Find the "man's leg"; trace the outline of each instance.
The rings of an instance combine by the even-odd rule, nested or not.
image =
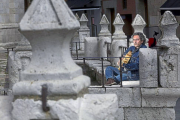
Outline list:
[[[105,71],[106,80],[110,79],[108,78],[115,79],[115,76],[119,75],[120,73],[118,69],[114,67],[110,66],[108,66]]]
[[[116,83],[115,80],[115,75],[116,77],[119,73],[119,70],[117,68],[110,66],[109,65],[106,69],[105,73],[106,79],[107,80],[106,85],[111,85],[115,83]]]
[[[127,73],[122,73],[122,81],[127,81],[128,80],[127,75]],[[118,76],[114,76],[116,77],[114,78],[116,82],[116,83],[120,83],[121,81],[120,75],[116,75]]]

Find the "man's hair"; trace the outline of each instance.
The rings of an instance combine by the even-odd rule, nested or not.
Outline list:
[[[142,35],[144,34],[140,32],[136,32],[131,36],[134,37],[136,35],[138,35],[141,41],[142,39],[143,43],[142,44],[144,45],[146,41],[146,39],[144,35]]]

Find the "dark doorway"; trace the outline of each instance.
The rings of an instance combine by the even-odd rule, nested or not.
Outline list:
[[[113,34],[115,32],[115,28],[113,24],[113,23],[115,19],[115,12],[114,8],[112,8],[110,9],[111,19],[110,17],[111,21],[110,25],[111,27],[111,33]]]

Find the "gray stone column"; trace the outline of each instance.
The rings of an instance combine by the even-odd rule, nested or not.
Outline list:
[[[20,29],[22,33],[29,41],[32,47],[32,55],[30,63],[20,74],[21,80],[14,84],[12,89],[14,97],[12,115],[12,119],[17,120],[28,120],[35,119],[33,120],[45,119],[78,120],[91,119],[95,120],[114,119],[118,119],[117,114],[118,106],[117,97],[115,94],[103,95],[92,95],[84,94],[88,92],[86,87],[90,86],[90,78],[82,74],[82,69],[74,63],[70,55],[69,44],[72,38],[74,33],[80,26],[78,21],[66,4],[65,0],[34,0],[23,18],[20,23]],[[47,97],[42,97],[48,100],[42,103],[41,98],[44,94],[42,92],[45,85],[47,88]],[[47,103],[45,107],[50,109],[42,110],[43,103]]]
[[[80,21],[79,37],[80,41],[80,42],[84,42],[85,41],[85,37],[90,37],[90,30],[87,26],[88,19],[87,18],[85,14],[83,13],[79,21]],[[84,52],[84,43],[80,43],[80,50],[83,50]]]
[[[123,31],[124,22],[121,17],[119,13],[118,13],[115,19],[113,24],[115,27],[115,31],[112,37],[113,41],[112,40],[111,51],[111,56],[114,57],[121,57],[121,55],[123,51],[120,50],[123,50],[119,47],[127,47],[127,37]],[[112,57],[111,62],[113,66],[117,66],[117,62],[119,61],[119,58],[113,58]]]
[[[111,38],[112,40],[111,36],[112,36],[109,30],[108,29],[109,22],[105,14],[102,16],[100,23],[101,27],[101,29],[99,35],[98,43],[99,49],[99,56],[102,57],[107,57],[107,44],[105,43],[111,43]],[[110,46],[109,47],[110,49]]]
[[[139,32],[143,33],[144,37],[145,35],[146,41],[145,45],[148,47],[149,46],[148,43],[148,38],[146,38],[146,36],[143,31],[143,30],[146,25],[146,23],[142,17],[138,14],[137,14],[132,23],[133,24],[131,24],[134,29],[134,34],[135,32]],[[129,42],[129,46],[133,46],[133,39],[132,36]]]

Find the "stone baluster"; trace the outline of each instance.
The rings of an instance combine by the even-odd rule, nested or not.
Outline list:
[[[143,32],[143,30],[146,25],[146,23],[142,17],[138,14],[137,14],[132,23],[132,27],[134,28],[134,34],[135,32],[139,32],[143,33],[144,37],[145,35],[146,40],[145,44],[148,48],[148,38],[146,38],[146,36]],[[133,42],[133,38],[131,38],[129,42],[129,46],[133,46],[134,45]]]
[[[161,69],[160,70],[160,83],[162,87],[180,87],[180,76],[179,72],[180,68],[180,53],[179,40],[176,35],[176,30],[179,25],[175,17],[170,11],[166,11],[162,17],[160,23],[160,29],[161,29],[163,34],[162,35],[160,39],[158,41],[158,46],[163,47],[165,47],[165,49],[159,50],[160,55],[159,56],[159,64]]]
[[[101,27],[101,29],[99,34],[99,38],[98,42],[99,46],[99,56],[102,57],[107,57],[107,44],[105,43],[111,43],[111,34],[109,30],[108,29],[109,22],[105,14],[102,16],[100,23]]]
[[[69,43],[74,33],[80,26],[78,21],[66,4],[64,0],[34,0],[20,23],[20,28],[21,32],[29,41],[32,47],[32,55],[30,63],[21,73],[21,80],[13,85],[13,93],[14,97],[12,115],[12,119],[19,120],[32,120],[46,119],[79,120],[91,118],[95,120],[112,119],[117,119],[118,117],[117,113],[118,107],[117,96],[114,94],[103,95],[91,94],[87,94],[87,89],[90,84],[90,78],[86,76],[82,75],[82,71],[81,67],[77,66],[70,56]],[[39,99],[41,98],[46,99],[42,93],[43,86],[47,86],[47,101],[44,102]],[[42,105],[43,103],[47,104],[46,105],[43,113]],[[95,110],[95,112],[91,110]]]
[[[118,13],[115,19],[113,24],[115,27],[115,31],[112,37],[113,41],[112,40],[111,51],[111,56],[114,57],[120,57],[123,51],[120,50],[123,50],[119,47],[127,47],[127,37],[123,31],[124,22],[123,21],[119,13]],[[113,66],[117,66],[117,62],[119,61],[119,58],[113,58],[112,57],[111,62]]]
[[[88,20],[85,14],[83,13],[79,21],[80,21],[80,25],[79,34],[80,42],[84,42],[82,43],[80,43],[80,50],[83,50],[84,52],[84,45],[85,37],[90,37],[90,30],[87,25]]]
[[[160,24],[159,22],[159,27],[162,31],[162,35],[163,34],[158,41],[157,45],[163,47],[169,47],[167,48],[177,45],[179,45],[179,40],[176,35],[176,31],[178,26],[179,26],[179,24],[176,19],[174,15],[169,11],[165,12],[165,13],[161,19]]]

